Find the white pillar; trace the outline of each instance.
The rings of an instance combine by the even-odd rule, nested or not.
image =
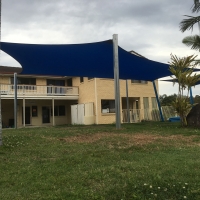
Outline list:
[[[54,113],[54,98],[52,98],[52,116],[53,122],[53,126],[55,126],[55,122]]]
[[[25,113],[25,98],[23,98],[23,125],[25,128],[25,116],[26,118]]]
[[[17,73],[14,73],[14,126],[16,130],[17,128]]]

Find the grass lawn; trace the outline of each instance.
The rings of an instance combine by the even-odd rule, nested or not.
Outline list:
[[[77,200],[91,200],[95,199],[110,200],[146,199],[171,200],[185,199],[200,200],[200,130],[196,129],[181,128],[179,123],[159,122],[145,122],[137,124],[123,124],[121,130],[116,130],[115,125],[71,126],[61,126],[44,128],[3,129],[3,144],[0,148],[0,200],[58,199]]]

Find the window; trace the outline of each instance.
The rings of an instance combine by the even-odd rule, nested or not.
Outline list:
[[[60,86],[65,86],[65,80],[61,80],[51,79],[47,79],[47,85]]]
[[[38,115],[37,110],[37,106],[32,106],[32,117],[37,117]]]
[[[80,77],[80,83],[84,82],[84,78],[82,77]]]
[[[65,106],[61,106],[63,105],[59,106],[58,110],[59,112],[59,116],[65,116]]]
[[[19,84],[28,85],[36,85],[36,78],[25,78],[17,77],[17,84],[18,84],[21,85]],[[11,77],[11,84],[14,84],[14,77]]]
[[[157,102],[156,97],[151,97],[152,105],[152,109],[157,109]]]
[[[54,116],[65,116],[65,106],[63,105],[59,105],[61,106],[54,106]],[[52,108],[51,110],[51,117],[53,115]]]
[[[131,83],[136,83],[147,84],[149,82],[147,81],[141,80],[137,80],[131,79]]]
[[[115,100],[101,100],[102,113],[115,113]]]
[[[72,78],[68,79],[67,80],[67,86],[72,86]]]
[[[145,109],[149,109],[149,98],[147,97],[143,97],[144,110]]]
[[[94,79],[94,77],[88,77],[88,80]]]
[[[17,86],[18,84],[17,88],[19,89],[32,90],[36,90],[36,78],[25,78],[17,77]],[[14,77],[11,77],[11,84],[14,85]],[[12,89],[14,89],[14,86],[12,86]],[[24,86],[21,86],[22,85]]]

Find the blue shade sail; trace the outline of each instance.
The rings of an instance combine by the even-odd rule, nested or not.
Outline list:
[[[40,75],[67,76],[93,77],[100,78],[114,78],[113,65],[113,43],[111,39],[106,41],[98,42],[94,43],[78,44],[27,44],[13,43],[1,42],[1,49],[15,59],[20,63],[23,69],[21,74]],[[120,47],[118,47],[119,61],[119,79],[130,79],[152,81],[157,79],[163,77],[171,75],[169,69],[169,65],[153,61],[137,56],[126,51]]]

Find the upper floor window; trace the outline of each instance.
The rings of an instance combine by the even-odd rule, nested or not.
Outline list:
[[[65,86],[65,80],[61,80],[51,79],[47,79],[47,85],[60,86]]]
[[[17,84],[18,84],[21,85],[19,84],[28,85],[36,85],[36,78],[27,78],[17,77]],[[11,77],[11,84],[14,84],[14,77]]]
[[[80,77],[80,83],[84,82],[84,77]]]
[[[148,82],[149,81],[141,80],[137,80],[131,79],[131,83],[136,83],[147,84]]]
[[[72,86],[72,78],[68,79],[67,80],[67,86]]]

